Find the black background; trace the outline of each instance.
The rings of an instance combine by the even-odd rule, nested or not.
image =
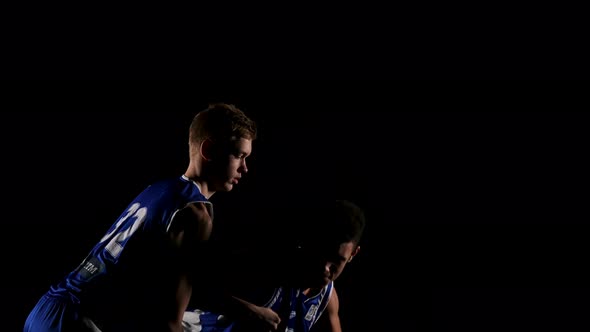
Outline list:
[[[20,330],[27,313],[48,287],[77,265],[131,199],[153,180],[183,173],[188,162],[187,129],[193,115],[214,100],[234,103],[258,121],[260,130],[246,179],[232,192],[214,195],[218,231],[240,242],[246,234],[258,242],[281,226],[279,212],[274,220],[244,220],[236,218],[258,209],[273,209],[284,202],[321,196],[348,198],[364,207],[369,221],[360,253],[338,281],[344,331],[589,331],[587,279],[588,228],[588,124],[586,92],[573,83],[509,82],[427,82],[334,81],[132,82],[28,83],[4,88],[2,124],[4,282],[2,292],[8,305],[7,330]]]
[[[561,3],[533,4],[525,2],[500,2],[492,4],[459,1],[451,3],[429,2],[409,2],[389,3],[370,1],[363,3],[316,2],[308,4],[250,3],[228,5],[224,3],[151,4],[130,2],[109,4],[55,3],[31,4],[18,2],[4,3],[1,34],[4,60],[0,66],[0,78],[18,79],[193,79],[229,77],[233,78],[296,79],[320,78],[325,79],[372,78],[387,79],[585,79],[589,78],[588,49],[584,43],[589,26],[582,3]]]

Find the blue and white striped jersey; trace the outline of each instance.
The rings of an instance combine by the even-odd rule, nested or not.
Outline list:
[[[328,284],[317,293],[311,296],[306,296],[301,289],[280,287],[275,289],[272,295],[263,305],[282,315],[281,319],[285,320],[285,316],[288,312],[288,320],[286,323],[284,332],[309,332],[311,328],[318,320],[323,312],[326,308],[333,290],[333,281]],[[184,332],[230,332],[236,327],[236,323],[228,319],[226,316],[211,312],[196,309],[192,309],[184,313],[183,322]],[[244,300],[251,301],[250,299],[244,297]],[[254,304],[260,305],[254,301]]]

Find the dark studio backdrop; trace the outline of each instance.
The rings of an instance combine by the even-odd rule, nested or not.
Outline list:
[[[364,82],[242,82],[202,84],[193,82],[20,84],[4,90],[2,126],[4,279],[2,292],[8,305],[7,331],[19,331],[29,310],[48,287],[76,266],[134,196],[155,179],[182,174],[187,164],[187,130],[193,115],[214,100],[234,103],[258,121],[260,131],[250,160],[248,177],[232,192],[213,195],[216,211],[216,231],[230,241],[260,241],[281,231],[281,208],[285,202],[325,197],[348,198],[366,210],[368,222],[360,253],[337,282],[344,331],[588,331],[588,264],[588,129],[587,102],[575,84],[566,90],[529,83]]]

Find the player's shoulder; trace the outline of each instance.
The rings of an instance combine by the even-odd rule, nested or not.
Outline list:
[[[147,190],[155,190],[168,189],[181,186],[187,182],[185,181],[184,181],[182,177],[167,177],[169,178],[165,178],[157,180],[151,183],[146,189]]]
[[[211,203],[204,201],[194,201],[190,202],[183,207],[179,209],[173,217],[173,222],[178,225],[192,225],[196,224],[210,228],[213,220],[212,215]]]
[[[186,205],[175,213],[170,223],[167,231],[171,234],[176,234],[181,236],[181,238],[186,240],[190,238],[190,241],[199,241],[208,240],[212,231],[212,217],[207,207],[208,206],[207,202],[191,202]]]
[[[212,218],[212,204],[208,201],[192,201],[185,205],[181,210],[187,213],[200,218]]]
[[[167,201],[168,200],[185,202],[200,201],[208,202],[207,198],[203,196],[199,188],[195,183],[184,176],[173,177],[157,180],[159,181],[154,182],[145,188],[141,196],[154,198],[157,200]]]
[[[180,191],[180,187],[181,183],[178,179],[171,178],[161,179],[151,183],[144,188],[142,192],[137,197],[143,199],[152,199],[161,200],[170,197],[176,196],[175,193]]]

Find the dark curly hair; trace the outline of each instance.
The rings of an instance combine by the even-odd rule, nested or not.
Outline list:
[[[315,246],[323,244],[339,244],[351,242],[358,246],[364,231],[366,220],[364,212],[358,205],[348,200],[334,200],[332,201],[315,203],[307,205],[299,219],[299,232],[300,244],[303,246]]]

